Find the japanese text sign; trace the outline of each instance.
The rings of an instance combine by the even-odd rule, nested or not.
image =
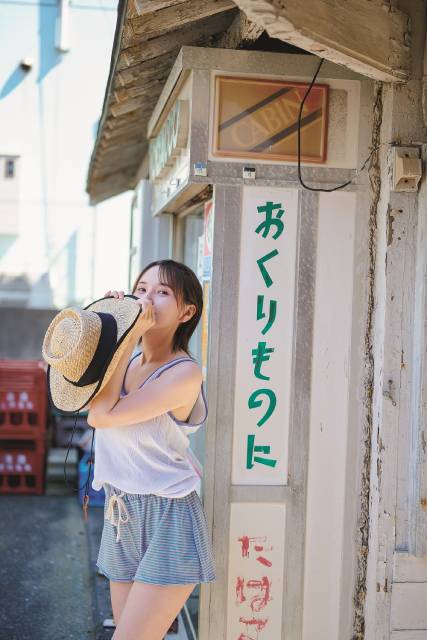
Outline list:
[[[232,479],[232,484],[287,485],[288,461],[288,439],[290,411],[296,256],[298,217],[298,190],[245,186],[243,190],[241,233],[235,390]]]
[[[283,584],[286,504],[276,503],[231,503],[231,511],[229,552],[227,614],[227,631],[226,640],[274,640],[282,637],[281,627],[283,608]]]

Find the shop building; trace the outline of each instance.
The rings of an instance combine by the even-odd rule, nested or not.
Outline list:
[[[423,117],[425,16],[423,3],[313,2],[309,14],[293,3],[247,0],[236,2],[129,2],[120,3],[109,81],[88,177],[88,188],[93,204],[133,188],[129,284],[149,260],[170,257],[185,262],[198,274],[204,288],[205,314],[190,347],[203,367],[210,415],[203,430],[194,436],[191,447],[203,471],[203,500],[213,538],[218,580],[201,588],[197,623],[199,640],[353,640],[360,639],[423,640],[427,639],[426,468],[424,425],[425,397],[426,186],[423,174],[426,124]]]

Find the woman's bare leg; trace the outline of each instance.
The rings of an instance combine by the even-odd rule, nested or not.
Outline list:
[[[128,582],[124,582],[114,581],[110,580],[110,593],[111,601],[113,612],[113,617],[116,625],[116,627],[118,623],[121,616],[122,611],[126,603],[128,595],[133,583],[132,581]]]
[[[113,635],[112,640],[162,640],[193,590],[197,584],[173,585],[156,585],[135,581],[130,589],[125,606],[121,614],[120,620]]]

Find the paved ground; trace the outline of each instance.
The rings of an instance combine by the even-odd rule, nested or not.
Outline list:
[[[99,507],[89,507],[89,517],[87,523],[85,523],[88,543],[90,572],[92,579],[92,591],[93,605],[92,609],[94,624],[94,636],[95,640],[111,640],[115,628],[108,629],[104,629],[102,625],[103,621],[108,618],[113,618],[110,596],[109,581],[106,577],[98,573],[96,562],[102,532],[104,509]],[[81,505],[79,505],[82,521],[83,519],[83,514]]]
[[[89,507],[89,521],[84,521],[82,508],[75,495],[0,495],[0,549],[1,553],[0,572],[1,597],[0,614],[0,640],[111,640],[114,629],[103,629],[103,619],[112,618],[112,613],[108,579],[98,573],[96,563],[103,523],[103,509],[99,507]],[[184,625],[180,615],[179,634],[167,634],[168,639],[180,640],[185,638]]]
[[[2,518],[0,522],[0,547],[1,551],[0,576],[2,603],[0,610],[0,640],[62,640],[98,639],[95,629],[100,617],[93,597],[94,587],[94,578],[89,555],[88,537],[80,506],[76,497],[68,496],[1,495],[0,500]]]

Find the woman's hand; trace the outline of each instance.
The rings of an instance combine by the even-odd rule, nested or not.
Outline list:
[[[151,300],[138,299],[135,302],[142,307],[141,313],[138,317],[133,329],[138,335],[142,336],[155,324],[155,320],[153,304]]]
[[[140,336],[150,329],[155,323],[153,304],[151,300],[144,300],[140,298],[134,301],[142,307],[142,311],[137,320],[132,330],[133,331]],[[124,291],[107,291],[103,297],[114,296],[115,298],[122,299],[124,298]]]
[[[116,298],[123,299],[124,295],[124,291],[112,291],[110,290],[105,293],[103,297],[105,297],[112,296]]]

